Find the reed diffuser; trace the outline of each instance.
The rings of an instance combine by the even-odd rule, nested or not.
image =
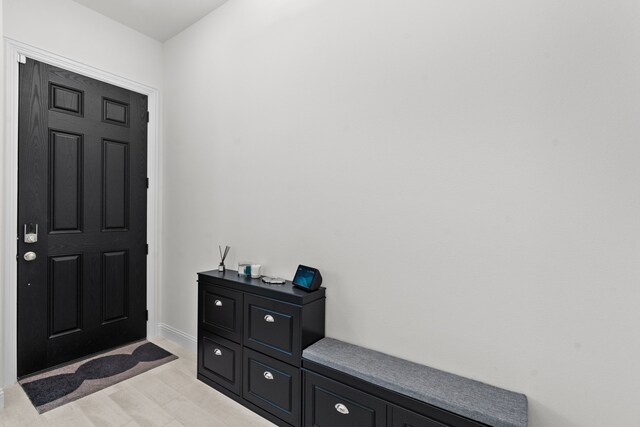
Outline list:
[[[224,273],[226,269],[225,266],[224,262],[229,252],[230,248],[230,246],[225,246],[225,248],[224,253],[219,244],[219,251],[221,259],[221,261],[218,267],[218,271],[222,273]]]

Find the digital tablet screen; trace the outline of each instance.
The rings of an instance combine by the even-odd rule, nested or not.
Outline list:
[[[293,282],[296,285],[307,288],[310,288],[312,284],[315,277],[316,271],[315,269],[310,269],[303,266],[299,266],[294,277]]]

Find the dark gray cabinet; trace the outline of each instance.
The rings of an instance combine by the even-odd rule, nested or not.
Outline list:
[[[488,427],[487,425],[444,410],[360,379],[318,363],[303,359],[303,381],[304,399],[303,403],[304,427],[475,427]]]
[[[235,271],[229,270],[222,274],[215,270],[198,274],[199,297],[198,328],[198,379],[280,426],[291,426],[298,427],[302,425],[302,388],[301,357],[304,348],[324,337],[325,319],[325,288],[310,293],[294,288],[289,281],[284,285],[267,285],[260,280],[239,276]]]
[[[242,293],[217,286],[204,283],[200,287],[199,295],[201,317],[200,322],[200,326],[204,329],[226,338],[235,342],[240,343],[241,339],[242,312],[243,306]]]
[[[301,373],[299,368],[246,348],[244,354],[244,366],[243,397],[248,401],[277,416],[292,425],[299,425],[300,421],[302,404],[301,393]]]
[[[199,337],[198,360],[198,373],[203,376],[225,387],[234,393],[239,394],[241,385],[240,378],[241,364],[241,346],[218,336],[202,330]]]
[[[301,354],[301,315],[302,307],[272,299],[247,294],[244,306],[244,345],[289,363],[300,366]]]
[[[322,427],[386,427],[387,403],[382,400],[344,384],[307,371],[305,375],[305,426]]]
[[[391,407],[390,410],[392,413],[392,418],[391,427],[447,427],[446,425],[427,417],[407,410],[399,407]]]

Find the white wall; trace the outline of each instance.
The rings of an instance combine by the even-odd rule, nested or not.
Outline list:
[[[218,265],[217,244],[232,245],[231,261],[248,260],[264,263],[269,274],[291,277],[298,262],[320,267],[328,290],[327,335],[528,394],[531,426],[570,426],[637,425],[640,375],[640,285],[640,142],[640,3],[633,1],[425,1],[233,0],[165,44],[164,246],[163,322],[190,334],[196,335],[196,272]]]
[[[7,37],[48,51],[72,60],[157,89],[161,92],[163,80],[162,45],[156,41],[78,4],[69,0],[3,0],[3,27],[0,33]],[[4,378],[0,378],[0,386],[15,379],[15,366],[7,368]],[[2,283],[1,289],[7,289],[16,283]],[[0,253],[0,259],[4,260],[13,255]],[[11,352],[11,347],[5,346],[0,353]],[[15,336],[6,339],[15,342]],[[10,363],[11,358],[7,356],[6,363]],[[0,159],[0,165],[4,165],[4,159]],[[3,148],[7,147],[6,140]]]
[[[4,44],[0,42],[0,135],[5,135],[1,124],[4,123],[4,65]],[[0,351],[0,409],[4,408],[4,393],[2,389],[4,382],[4,374],[3,370],[4,364],[4,351]],[[5,230],[0,225],[0,272],[4,272],[4,267],[5,259],[2,247],[5,240]],[[3,173],[0,173],[0,200],[5,200],[5,190]],[[4,306],[4,287],[1,282],[2,273],[0,273],[0,312]],[[0,343],[3,343],[4,329],[3,318],[0,314]],[[3,5],[0,1],[0,34],[3,34]],[[5,143],[0,145],[0,160],[2,160],[4,155]],[[0,224],[4,224],[4,214],[3,209],[0,209]],[[4,139],[0,136],[0,140]]]
[[[162,45],[157,41],[150,38],[70,0],[4,0],[4,36],[17,40],[117,75],[159,89],[162,85]]]

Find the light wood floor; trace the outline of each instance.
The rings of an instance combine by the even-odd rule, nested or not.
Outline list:
[[[68,404],[59,407],[42,415],[38,414],[18,384],[5,389],[5,409],[0,411],[0,426],[12,427],[17,426],[58,426],[63,427],[88,426],[124,426],[128,427],[143,426],[165,426],[169,427],[190,426],[225,427],[265,427],[274,425],[228,398],[205,385],[196,379],[196,354],[188,351],[172,342],[165,339],[151,340],[158,345],[177,355],[179,359]]]

